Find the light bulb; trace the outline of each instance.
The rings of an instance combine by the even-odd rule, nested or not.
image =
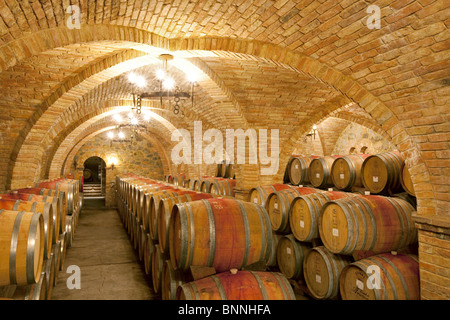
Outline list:
[[[150,113],[145,113],[144,116],[144,120],[146,121],[150,121],[150,120],[152,117]]]
[[[156,76],[158,80],[162,80],[166,78],[165,77],[166,75],[164,70],[160,69],[159,68],[156,72]]]
[[[124,139],[125,136],[123,132],[119,132],[118,136],[120,139]]]
[[[169,78],[168,78],[163,81],[163,86],[166,90],[170,90],[174,88],[175,84],[175,81],[173,79]]]
[[[122,117],[118,114],[115,114],[114,116],[114,120],[117,122],[121,122],[122,121]]]
[[[136,118],[132,118],[130,121],[132,125],[137,125],[138,124],[138,120]]]
[[[197,82],[199,78],[197,73],[193,72],[190,73],[186,75],[188,81],[193,83]]]
[[[110,131],[110,133],[109,131],[107,135],[109,139],[113,139],[114,137],[114,133]]]

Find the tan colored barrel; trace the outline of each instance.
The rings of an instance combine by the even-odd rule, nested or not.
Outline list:
[[[152,277],[153,289],[155,293],[160,293],[161,289],[162,277],[162,272],[163,266],[165,262],[168,258],[160,249],[158,244],[155,244],[152,256],[151,266],[152,265],[151,271]]]
[[[311,160],[308,171],[309,180],[312,185],[317,188],[328,188],[333,186],[333,182],[331,174],[331,169],[334,162],[339,156],[326,156]]]
[[[54,265],[54,275],[55,273],[53,280],[52,285],[55,286],[57,281],[60,269],[61,259],[61,242],[59,241],[53,246],[52,250],[53,258],[52,262]]]
[[[325,246],[319,246],[311,249],[311,250],[305,259],[303,268],[305,281],[311,295],[316,299],[325,300],[337,299],[340,297],[339,282],[341,273],[345,266],[349,265],[352,261],[348,256],[332,254]]]
[[[295,295],[291,286],[285,277],[281,273],[271,272],[249,271],[238,271],[235,275],[230,272],[225,272],[214,275],[195,281],[183,284],[177,288],[177,300],[295,300]]]
[[[266,185],[252,188],[249,193],[248,199],[247,201],[265,206],[268,196],[274,192],[290,188],[290,186],[286,184],[275,184],[271,185]]]
[[[323,206],[321,215],[319,219],[319,233],[325,247],[333,253],[358,256],[363,255],[372,255],[386,252],[395,251],[417,242],[417,232],[412,217],[413,207],[407,202],[399,198],[395,198],[379,196],[366,196],[362,195],[328,202]]]
[[[41,271],[41,275],[37,283],[24,286],[17,286],[13,294],[12,298],[15,300],[46,300],[46,294],[47,290],[46,285],[46,273]]]
[[[361,171],[362,165],[364,161],[369,155],[365,154],[353,155],[348,155],[335,159],[332,165],[331,170],[331,175],[334,186],[340,190],[349,191],[354,187],[363,187],[361,176]]]
[[[316,239],[320,238],[318,227],[319,216],[322,207],[329,201],[335,200],[352,196],[356,196],[355,194],[336,191],[327,191],[327,192],[307,194],[297,197],[292,201],[289,212],[289,219],[290,229],[292,233],[297,240],[310,242]]]
[[[48,203],[52,203],[53,209],[53,216],[52,237],[52,243],[55,244],[59,238],[61,223],[61,215],[64,214],[58,198],[53,196],[45,196],[33,194],[13,192],[9,193],[0,195],[0,198],[7,199],[11,199],[29,201],[38,201]]]
[[[0,286],[13,284],[22,285],[34,284],[39,280],[44,256],[45,237],[44,232],[44,220],[42,214],[22,211],[11,211],[0,209],[0,243]]]
[[[381,154],[373,155],[365,159],[362,168],[362,181],[364,186],[373,194],[391,195],[402,192],[401,178],[403,165],[404,165],[404,160],[399,152],[389,152]]]
[[[20,189],[17,189],[11,192],[41,195],[42,196],[50,196],[55,197],[59,199],[61,210],[60,220],[60,224],[59,229],[61,234],[64,231],[66,223],[65,224],[66,215],[68,215],[68,211],[67,202],[64,191],[58,191],[54,189],[40,188],[24,188]]]
[[[197,192],[192,190],[178,189],[174,189],[170,190],[164,190],[164,192],[159,192],[148,196],[149,200],[149,217],[147,218],[149,227],[149,231],[150,235],[154,240],[158,239],[158,230],[159,206],[162,199],[171,198],[177,198],[182,195],[189,194],[196,194]]]
[[[284,235],[276,232],[272,231],[272,246],[271,255],[268,261],[267,262],[267,267],[276,267],[278,266],[277,261],[277,250],[278,244],[280,240]]]
[[[305,187],[298,187],[290,186],[290,188],[274,192],[268,196],[265,206],[270,218],[271,224],[273,230],[282,233],[290,233],[289,216],[289,212],[292,201],[297,197],[304,195],[323,191],[317,189]]]
[[[212,181],[210,187],[209,192],[215,196],[229,196],[234,197],[235,195],[234,189],[236,185],[236,180],[232,179],[217,179]]]
[[[46,274],[46,282],[47,280],[46,287],[47,291],[46,292],[46,299],[51,301],[51,297],[53,292],[53,284],[55,280],[55,269],[54,256],[52,252],[50,256],[48,259],[44,261],[44,265],[43,267]]]
[[[192,265],[214,267],[218,273],[233,268],[241,268],[255,263],[266,262],[270,256],[272,236],[269,219],[267,213],[263,207],[259,205],[234,199],[222,198],[214,198],[178,204],[174,206],[169,224],[169,238],[170,258],[175,269],[185,270]]]
[[[67,232],[65,232],[60,235],[59,240],[61,243],[60,250],[60,261],[59,270],[61,271],[64,269],[65,261],[67,250]]]
[[[289,160],[286,169],[286,176],[290,184],[297,186],[300,185],[304,185],[309,184],[309,177],[308,172],[311,161],[316,157],[300,155],[293,155]]]
[[[279,241],[277,248],[277,263],[280,270],[288,279],[293,279],[297,280],[303,278],[303,262],[305,258],[308,254],[311,249],[311,244],[297,241],[291,234],[282,237]]]
[[[403,163],[402,173],[400,176],[400,181],[403,188],[408,194],[415,197],[414,185],[413,184],[410,173],[408,167],[404,164]]]
[[[48,203],[37,201],[29,201],[9,199],[0,199],[0,209],[4,209],[14,211],[19,211],[36,212],[42,214],[44,221],[44,239],[45,244],[44,249],[44,258],[48,258],[50,255],[52,245],[53,233],[53,225],[54,209],[52,203]]]
[[[385,253],[357,261],[345,267],[341,272],[340,285],[340,292],[343,300],[420,300],[419,264],[417,256],[400,254],[394,255],[389,253]]]
[[[234,179],[235,175],[235,170],[232,164],[228,162],[224,162],[221,167],[221,177],[225,178]]]
[[[152,262],[153,252],[155,248],[155,244],[154,240],[152,240],[150,236],[147,232],[145,236],[146,240],[145,242],[144,257],[144,269],[146,274],[149,275],[151,274]]]
[[[63,179],[61,180],[57,180],[37,183],[35,187],[44,188],[52,188],[58,191],[61,191],[65,193],[66,201],[67,202],[68,214],[72,214],[74,211],[78,210],[79,198],[79,181],[75,180],[69,180]]]
[[[162,198],[158,207],[158,216],[156,221],[158,232],[157,231],[159,245],[161,250],[165,253],[169,253],[169,232],[168,230],[169,226],[169,222],[173,208],[177,204],[205,199],[213,198],[212,194],[202,193],[198,193],[194,194],[189,194],[177,195],[174,197],[170,197],[163,199]]]

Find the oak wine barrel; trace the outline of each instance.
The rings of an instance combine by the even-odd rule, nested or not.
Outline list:
[[[414,255],[384,253],[351,263],[342,270],[340,280],[340,292],[343,300],[420,300],[419,266],[418,257]]]
[[[404,162],[400,177],[400,181],[403,189],[410,195],[415,197],[414,185],[413,184],[409,170],[405,163]]]
[[[333,186],[333,182],[331,173],[331,169],[333,164],[336,159],[341,156],[326,156],[317,158],[312,160],[309,166],[308,174],[311,185],[317,188],[328,188]]]
[[[225,272],[214,275],[191,282],[183,284],[178,287],[176,296],[177,300],[295,300],[295,295],[291,286],[287,279],[281,273],[273,272],[249,271],[239,271],[235,274],[229,272]]]
[[[350,193],[335,191],[327,191],[320,193],[313,193],[304,195],[294,198],[291,204],[289,212],[289,219],[290,229],[292,233],[297,240],[310,242],[316,239],[320,238],[318,226],[320,211],[324,204],[330,201],[348,197],[356,195]]]
[[[333,163],[331,167],[331,173],[332,181],[334,185],[337,189],[347,191],[351,191],[352,187],[363,187],[361,176],[361,171],[362,165],[365,159],[371,155],[365,154],[353,154],[351,155],[347,155],[336,159]]]
[[[286,184],[275,184],[271,185],[266,185],[255,187],[250,190],[247,202],[252,202],[264,206],[267,200],[268,196],[274,192],[290,188],[290,186]]]
[[[318,246],[311,249],[311,250],[305,259],[303,268],[305,281],[311,295],[316,299],[325,300],[337,299],[340,298],[339,283],[341,273],[344,268],[353,261],[348,256],[332,254],[325,246]]]
[[[197,201],[203,199],[209,199],[214,197],[210,194],[204,193],[197,193],[195,194],[189,194],[179,195],[175,197],[165,198],[167,199],[161,199],[158,209],[157,219],[153,222],[156,224],[158,240],[160,248],[164,253],[169,253],[169,222],[173,208],[176,204],[188,202]]]
[[[234,188],[236,185],[236,180],[232,179],[216,179],[212,181],[211,182],[209,188],[209,193],[210,193],[215,196],[229,196],[234,197],[235,195]]]
[[[174,269],[170,260],[165,260],[162,271],[161,290],[161,296],[163,300],[176,300],[177,288],[181,285],[185,283],[193,281],[193,279],[189,276],[187,272],[183,272],[179,270]]]
[[[400,153],[401,152],[388,152],[383,154],[372,155],[365,159],[361,171],[362,181],[364,186],[373,194],[390,195],[402,192],[401,178],[403,165],[404,165],[404,160]]]
[[[35,185],[35,187],[43,188],[47,188],[54,189],[58,191],[63,191],[65,195],[67,204],[68,212],[69,215],[78,210],[79,198],[79,181],[75,180],[67,180],[63,179],[61,180],[57,180],[44,182],[40,182]]]
[[[311,243],[301,242],[297,241],[291,234],[283,236],[278,243],[276,257],[277,255],[277,263],[280,270],[288,279],[293,279],[297,280],[303,278],[303,262],[305,258],[311,250]]]
[[[152,266],[151,270],[152,277],[153,289],[155,293],[160,293],[161,289],[162,278],[162,274],[163,266],[165,262],[168,258],[167,255],[162,252],[158,244],[155,244],[151,260],[151,266]]]
[[[306,187],[300,187],[290,186],[290,188],[274,192],[268,196],[265,206],[266,209],[270,218],[271,225],[273,230],[282,233],[290,233],[289,216],[289,212],[292,201],[297,197],[304,195],[323,191],[317,189]]]
[[[328,202],[323,206],[319,220],[319,233],[325,247],[333,253],[357,256],[372,255],[380,253],[395,251],[417,242],[417,231],[412,216],[414,209],[408,202],[401,199],[374,195],[370,196],[362,196],[350,197]]]
[[[213,198],[177,204],[173,208],[169,224],[169,240],[170,258],[175,269],[185,270],[192,265],[199,266],[214,267],[218,273],[234,268],[241,268],[259,262],[265,262],[270,258],[272,243],[272,234],[267,213],[263,207],[256,204],[228,198]]]
[[[35,284],[40,279],[44,256],[45,237],[44,232],[44,220],[42,214],[38,213],[19,211],[12,211],[0,209],[0,243],[0,270],[0,286],[4,286],[13,284],[24,285]]]
[[[319,157],[314,156],[292,155],[287,164],[286,169],[286,176],[289,183],[296,186],[309,184],[309,177],[308,172],[310,164],[312,160]]]
[[[54,209],[52,203],[48,203],[36,201],[26,201],[22,200],[6,199],[0,198],[0,209],[15,211],[19,211],[34,212],[42,214],[44,221],[44,258],[48,258],[50,255],[53,242],[53,225]]]

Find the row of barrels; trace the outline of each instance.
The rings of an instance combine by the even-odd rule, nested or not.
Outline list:
[[[269,266],[278,268],[288,279],[299,281],[307,285],[306,293],[317,299],[336,299],[340,297],[344,299],[419,299],[419,277],[417,253],[417,233],[412,217],[414,210],[412,204],[400,196],[392,197],[336,191],[326,191],[319,189],[281,184],[252,188],[247,201],[264,205],[268,213],[273,233],[274,245]],[[394,279],[395,286],[391,283],[381,283],[382,291],[375,291],[366,285],[372,274],[373,269],[378,270],[380,275],[379,280]],[[404,252],[397,255],[392,252]]]
[[[336,188],[343,191],[350,191],[356,188],[365,188],[372,194],[389,195],[406,192],[412,196],[415,196],[413,185],[409,171],[400,152],[395,151],[372,155],[366,154],[337,155],[320,157],[316,156],[292,155],[286,166],[284,178],[284,182],[297,186],[302,185],[311,185],[316,188],[326,189],[332,187]]]
[[[151,274],[154,292],[161,293],[163,299],[295,299],[292,287],[284,276],[278,272],[266,272],[266,261],[270,258],[272,247],[272,233],[267,214],[262,206],[230,198],[216,197],[210,193],[181,194],[177,191],[168,193],[160,199],[158,225],[158,235],[157,240],[150,231],[146,232],[143,225],[138,222],[125,198],[121,197],[121,191],[117,189],[117,203],[120,214],[135,247],[144,263],[146,273]],[[122,177],[118,179],[130,184],[140,181],[136,178]],[[259,266],[250,270],[244,270],[250,266]],[[197,198],[187,198],[197,194]],[[119,186],[124,184],[119,182]]]
[[[31,300],[43,300],[51,298],[53,288],[56,283],[59,271],[63,269],[67,247],[71,246],[82,203],[82,195],[76,197],[78,204],[70,210],[67,204],[67,192],[61,190],[64,183],[71,185],[76,184],[71,180],[58,179],[58,186],[53,188],[38,187],[34,188],[23,188],[10,191],[0,194],[0,240],[0,247],[10,249],[1,251],[0,264],[0,297],[12,299]]]
[[[180,174],[176,175],[167,175],[164,181],[172,185],[200,192],[210,193],[216,196],[228,196],[235,197],[234,188],[236,185],[236,180],[228,178],[207,176],[202,176],[198,178],[186,179],[185,174]]]
[[[301,242],[294,238],[292,234],[286,235],[277,234],[273,237],[277,243],[271,268],[277,268],[291,281],[293,280],[303,285],[303,291],[312,298],[319,300],[420,300],[419,264],[417,254],[410,252],[399,253],[395,252],[383,253],[357,260],[347,255],[333,253],[321,244],[316,245],[306,242]]]

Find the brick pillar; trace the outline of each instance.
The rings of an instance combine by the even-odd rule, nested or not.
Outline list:
[[[413,217],[418,230],[419,244],[420,287],[421,291],[421,299],[426,300],[450,300],[450,217],[446,216],[426,216],[414,215]]]

